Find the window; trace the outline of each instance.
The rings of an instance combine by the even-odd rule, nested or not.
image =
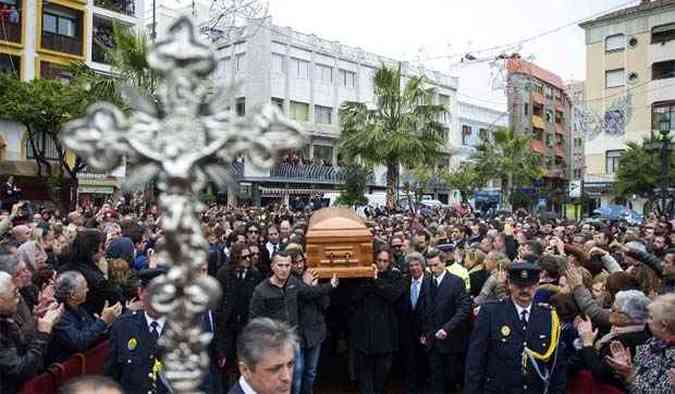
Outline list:
[[[618,69],[606,71],[606,88],[610,88],[619,87],[624,85],[624,69]]]
[[[324,162],[323,164],[331,164],[333,160],[333,152],[334,148],[332,146],[320,145],[314,145],[313,159],[320,160]]]
[[[652,44],[658,43],[662,44],[675,39],[675,23],[670,23],[668,24],[654,27],[652,30],[652,41],[651,39]]]
[[[277,98],[273,97],[272,99],[271,97],[271,102],[274,106],[275,104],[283,113],[284,105],[284,100],[280,98]]]
[[[487,141],[489,137],[489,135],[488,130],[484,128],[480,128],[479,131],[479,137],[481,141]]]
[[[283,55],[273,53],[272,56],[272,71],[276,73],[284,73],[283,62]]]
[[[471,126],[465,125],[463,125],[462,128],[462,145],[468,145],[470,137],[472,133],[472,131]]]
[[[550,86],[546,85],[547,86],[544,86],[545,97],[551,99],[553,98],[553,90]]]
[[[235,73],[237,73],[245,71],[245,54],[237,54],[234,59],[234,63]]]
[[[675,77],[675,60],[666,61],[652,64],[652,80],[666,79]]]
[[[449,138],[449,128],[445,127],[442,127],[440,136],[443,142],[443,143],[447,143]]]
[[[542,84],[535,84],[534,89],[535,92],[540,94],[544,94],[544,89]]]
[[[563,113],[560,111],[556,111],[555,116],[555,122],[558,124],[562,124],[563,122]]]
[[[79,36],[78,17],[77,15],[64,7],[48,7],[43,13],[43,31],[49,33],[56,34],[73,38],[77,38]]]
[[[664,130],[675,130],[675,102],[670,102],[668,103],[657,103],[653,105],[652,110],[652,129],[657,131]]]
[[[553,115],[553,111],[549,110],[546,110],[545,113],[547,123],[552,123],[554,119]]]
[[[291,72],[294,72],[297,79],[301,79],[308,80],[309,78],[309,62],[302,60],[293,58],[291,63],[292,67]]]
[[[316,123],[327,124],[332,124],[332,109],[333,108],[316,105],[315,108],[315,121]]]
[[[340,74],[340,81],[339,81],[345,88],[352,89],[355,87],[355,78],[356,74],[353,72],[345,70],[339,70]]]
[[[546,145],[548,146],[552,146],[553,144],[553,140],[551,135],[550,134],[546,134]]]
[[[291,119],[298,121],[302,121],[306,122],[309,121],[309,105],[310,104],[292,101],[290,103],[290,115]]]
[[[17,56],[13,56],[8,54],[0,54],[0,73],[9,73],[13,74],[17,77],[21,76],[20,75],[21,65],[21,58]]]
[[[44,132],[37,132],[33,137],[33,141],[38,152],[43,152],[44,158],[48,160],[59,160],[59,156],[57,147],[54,140],[52,136]],[[26,138],[26,157],[28,160],[35,159],[36,155],[30,140],[29,138]]]
[[[245,116],[246,111],[245,108],[245,98],[241,97],[236,99],[235,109],[238,116]]]
[[[620,160],[623,152],[623,150],[612,150],[610,151],[606,151],[606,174],[610,175],[615,174],[619,167]]]
[[[333,80],[332,69],[330,66],[320,64],[316,64],[316,76],[317,80],[321,83],[328,84],[332,84]]]
[[[524,106],[524,115],[527,116],[528,116],[529,110],[529,103],[525,103]]]
[[[624,50],[625,46],[625,38],[624,34],[618,34],[609,36],[605,40],[605,48],[607,52]]]
[[[443,106],[446,109],[440,115],[440,122],[443,123],[448,123],[450,120],[450,115],[449,111],[450,105],[450,97],[446,95],[439,94],[439,105]]]

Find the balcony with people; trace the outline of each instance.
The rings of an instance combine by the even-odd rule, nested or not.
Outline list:
[[[15,43],[20,43],[22,36],[22,22],[21,24],[22,13],[21,0],[0,0],[0,41],[5,41]]]
[[[119,13],[130,16],[134,16],[136,11],[136,0],[94,0],[94,6],[98,7],[113,11]]]

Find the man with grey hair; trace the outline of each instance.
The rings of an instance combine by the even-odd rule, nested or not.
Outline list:
[[[48,310],[43,317],[38,319],[36,334],[28,339],[18,334],[19,330],[14,319],[20,299],[20,294],[10,275],[4,272],[0,272],[0,393],[7,394],[14,394],[24,382],[39,372],[43,367],[44,362],[43,357],[52,328],[62,315],[63,308],[56,305]]]
[[[289,394],[291,389],[294,364],[294,358],[299,346],[299,341],[295,330],[288,324],[280,321],[267,318],[255,318],[245,326],[237,341],[237,354],[239,362],[239,369],[241,376],[237,384],[230,389],[229,394]]]
[[[32,273],[24,261],[13,255],[0,255],[0,272],[5,272],[12,276],[12,281],[19,290],[26,288],[32,284]],[[15,316],[14,318],[21,331],[25,335],[32,335],[36,327],[36,323],[30,306],[26,301],[23,295],[21,295]]]
[[[423,334],[422,330],[424,305],[427,301],[429,290],[429,281],[425,279],[426,258],[419,252],[410,252],[405,257],[405,264],[408,274],[405,278],[404,285],[404,294],[399,300],[397,311],[399,319],[399,330],[401,350],[401,356],[404,362],[405,380],[407,393],[416,393],[423,389],[428,373],[426,355],[426,351],[420,340]]]

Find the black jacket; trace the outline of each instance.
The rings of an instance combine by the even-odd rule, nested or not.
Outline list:
[[[43,333],[38,332],[33,336],[29,338],[23,337],[18,326],[12,319],[0,318],[0,393],[5,394],[14,394],[24,382],[36,375],[42,370],[44,362],[44,356],[46,349],[48,339],[48,335]]]
[[[429,296],[425,298],[423,314],[423,332],[429,342],[429,345],[437,347],[439,352],[444,354],[453,353],[462,353],[465,348],[467,338],[466,324],[471,308],[471,301],[465,289],[464,281],[455,275],[446,272],[440,284],[436,287],[432,276],[425,278],[429,292]],[[442,328],[447,332],[447,337],[443,340],[435,338],[435,333]]]
[[[661,259],[649,253],[636,250],[630,250],[627,254],[632,257],[636,259],[650,268],[655,271],[658,276],[663,279],[664,293],[670,293],[675,292],[675,280],[672,278],[668,278],[664,276],[663,267],[663,263]]]
[[[332,290],[332,286],[324,284],[320,288],[323,294],[317,298],[300,298],[299,303],[299,325],[298,327],[302,348],[311,348],[319,345],[325,340],[327,333],[327,329],[324,314],[330,303],[330,298],[328,294]],[[302,286],[307,286],[303,282]]]
[[[406,277],[403,282],[403,292],[397,303],[397,312],[399,320],[399,333],[401,346],[406,349],[411,349],[415,344],[419,343],[419,339],[423,334],[422,325],[423,327],[423,307],[429,294],[429,282],[423,279],[420,289],[416,306],[413,307],[411,299],[411,277]],[[425,279],[429,275],[425,273]]]
[[[229,357],[235,355],[235,347],[236,337],[243,327],[248,323],[250,302],[255,288],[263,279],[262,274],[258,271],[254,269],[249,269],[243,279],[240,279],[240,272],[231,266],[227,265],[221,268],[217,274],[217,278],[221,285],[223,294],[219,308],[215,309],[216,331],[213,341],[215,346],[216,352],[221,356]]]
[[[590,370],[594,378],[603,383],[609,384],[621,389],[625,388],[623,379],[618,375],[613,372],[613,370],[606,361],[606,356],[611,356],[610,347],[611,341],[606,341],[598,351],[593,347],[583,347],[579,352],[583,361],[583,365],[582,369],[586,369]],[[645,343],[651,336],[646,329],[642,331],[618,335],[612,339],[618,341],[626,347],[630,349],[632,355],[636,354],[636,347]]]
[[[326,293],[325,285],[314,287],[307,286],[299,280],[291,275],[283,288],[279,288],[271,283],[270,279],[266,279],[256,287],[251,298],[249,316],[250,320],[259,317],[266,317],[286,322],[293,327],[297,327],[299,323],[298,304],[298,298],[307,299],[317,298]]]
[[[94,345],[106,335],[108,328],[106,323],[102,320],[96,318],[83,308],[77,309],[73,309],[69,307],[65,307],[63,316],[60,320],[54,327],[48,348],[47,357],[49,363],[65,361],[70,356],[77,353],[83,353]]]
[[[398,320],[396,314],[396,304],[403,292],[403,282],[401,273],[397,270],[390,270],[378,274],[378,279],[360,279],[354,281],[351,295],[352,307],[352,314],[350,322],[350,326],[352,345],[355,349],[366,354],[383,354],[397,351],[399,339],[398,328]]]

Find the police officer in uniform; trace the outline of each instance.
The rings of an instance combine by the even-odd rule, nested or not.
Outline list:
[[[111,351],[105,366],[105,374],[119,383],[126,394],[162,394],[169,393],[166,382],[160,372],[161,368],[159,349],[157,342],[162,333],[165,329],[166,319],[158,315],[151,307],[148,295],[151,288],[150,282],[156,277],[167,271],[161,268],[142,270],[138,275],[140,281],[139,298],[143,304],[143,310],[129,312],[117,319],[111,327],[110,336],[110,343]]]
[[[565,392],[565,369],[558,355],[558,346],[560,331],[560,324],[555,310],[547,304],[540,303],[536,304],[532,302],[541,271],[536,264],[528,262],[514,262],[508,274],[508,285],[511,296],[507,299],[485,304],[481,307],[471,340],[466,363],[465,384],[465,394],[500,393],[506,394],[523,393],[535,393],[556,394]]]

